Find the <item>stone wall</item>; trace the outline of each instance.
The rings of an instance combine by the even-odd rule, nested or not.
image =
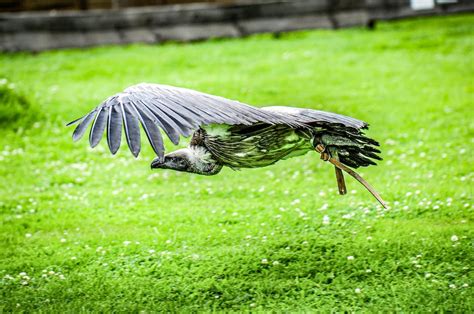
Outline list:
[[[124,44],[140,42],[147,43],[158,43],[166,41],[193,41],[211,38],[236,37],[265,32],[277,33],[296,30],[320,28],[333,28],[370,25],[376,20],[402,18],[412,16],[474,11],[474,0],[461,0],[456,4],[425,11],[413,11],[409,5],[409,0],[261,0],[259,1],[238,1],[232,4],[194,4],[112,10],[73,11],[56,13],[39,12],[11,13],[0,14],[0,51],[32,51],[113,44]]]
[[[53,10],[81,10],[104,9],[112,9],[132,7],[177,4],[202,2],[227,3],[233,2],[236,0],[0,0],[0,12],[38,11]]]

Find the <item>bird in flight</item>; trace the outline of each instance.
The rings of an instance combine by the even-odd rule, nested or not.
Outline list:
[[[151,163],[151,168],[169,169],[203,175],[215,175],[225,166],[235,169],[265,167],[273,164],[280,160],[302,155],[310,151],[317,151],[323,160],[334,164],[339,193],[343,196],[347,191],[343,171],[355,178],[386,208],[385,203],[378,193],[359,175],[352,168],[375,165],[374,159],[379,160],[378,142],[364,135],[363,130],[368,128],[368,124],[355,118],[333,113],[309,109],[279,106],[257,108],[237,101],[188,89],[158,84],[141,83],[127,88],[122,92],[111,96],[86,115],[67,124],[78,124],[72,135],[74,142],[82,137],[90,124],[89,141],[91,147],[97,147],[106,129],[108,146],[112,154],[116,153],[120,147],[123,127],[125,134],[125,138],[132,154],[137,157],[141,149],[140,124],[150,144],[157,156]],[[174,145],[178,145],[181,137],[191,137],[189,146],[166,154],[161,131],[165,133]]]

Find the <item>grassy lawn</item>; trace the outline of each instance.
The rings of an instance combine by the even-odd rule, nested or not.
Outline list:
[[[474,220],[472,201],[473,167],[473,49],[474,14],[382,23],[373,31],[363,29],[295,32],[276,39],[269,35],[192,44],[140,45],[46,52],[38,54],[0,54],[0,111],[0,311],[44,311],[48,312],[111,311],[129,312],[218,310],[333,311],[438,311],[473,312]],[[391,205],[386,211],[354,180],[347,178],[349,195],[338,196],[333,167],[321,161],[317,154],[309,154],[266,168],[237,171],[226,169],[214,178],[167,171],[151,171],[149,165],[154,156],[148,145],[136,161],[124,145],[115,157],[108,153],[105,140],[94,150],[89,149],[86,139],[74,144],[65,123],[77,118],[111,94],[143,81],[188,87],[257,105],[285,105],[315,108],[353,116],[371,123],[369,135],[381,141],[384,161],[361,171]]]

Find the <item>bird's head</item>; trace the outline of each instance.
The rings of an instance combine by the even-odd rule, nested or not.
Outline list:
[[[153,160],[151,164],[151,169],[170,169],[178,171],[187,172],[193,172],[193,166],[191,162],[189,154],[186,149],[182,149],[170,153],[165,155],[163,159],[158,157]]]
[[[215,175],[222,169],[222,165],[217,163],[211,158],[209,153],[203,148],[196,148],[192,149],[188,148],[183,148],[165,155],[164,158],[155,158],[151,164],[151,169],[170,169],[178,171],[198,174],[203,175]]]

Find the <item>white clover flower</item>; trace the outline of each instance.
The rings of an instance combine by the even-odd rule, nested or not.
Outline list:
[[[64,243],[68,241],[64,238],[61,238],[60,241],[62,243]]]
[[[296,199],[292,201],[291,204],[291,205],[295,205],[300,203],[301,202],[300,199]]]
[[[359,288],[357,288],[353,291],[357,294],[360,294],[361,293],[361,289]]]
[[[354,256],[347,256],[347,260],[351,261],[355,259]]]
[[[451,284],[450,283],[449,288],[455,289],[456,287],[456,285],[455,284]]]
[[[261,260],[261,263],[264,264],[268,264],[268,260],[265,258]]]
[[[451,236],[451,241],[453,242],[457,242],[459,240],[458,236],[454,235]]]
[[[32,237],[32,234],[28,233],[27,234],[26,232],[25,237],[28,238]]]
[[[372,236],[368,236],[366,239],[369,241],[370,241],[374,238]]]
[[[366,273],[371,273],[373,271],[370,269],[366,269]]]
[[[54,275],[55,273],[55,272],[51,270],[51,271],[48,272],[49,275]]]
[[[469,286],[469,284],[467,283],[465,283],[461,286],[464,288],[468,288]]]
[[[273,264],[273,266],[278,266],[280,264],[279,261],[274,261]]]
[[[74,255],[73,257],[72,255],[71,260],[76,260],[77,259]]]
[[[65,280],[66,279],[64,275],[62,274],[60,274],[59,277],[60,280]]]
[[[328,215],[324,215],[323,218],[322,224],[325,225],[329,225],[330,223],[330,219]]]
[[[156,251],[152,249],[148,251],[150,254],[154,254],[155,252]]]
[[[24,285],[28,285],[28,281],[21,281],[21,284]]]
[[[131,244],[131,241],[127,241],[129,240],[125,241],[124,240],[123,245],[127,246]]]
[[[21,276],[25,276],[28,274],[25,272],[20,272],[19,275]]]

